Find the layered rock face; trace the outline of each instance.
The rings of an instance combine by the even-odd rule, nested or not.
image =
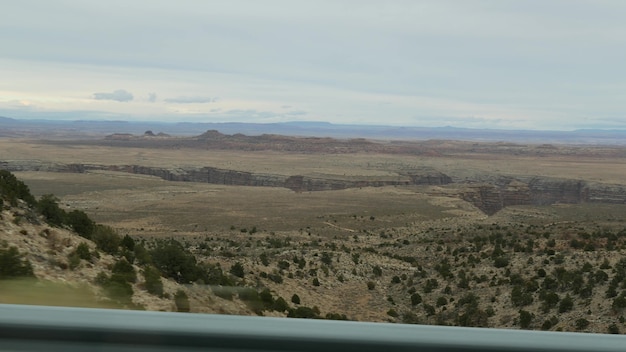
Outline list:
[[[558,203],[572,204],[583,203],[597,203],[626,204],[626,188],[622,185],[616,185],[593,183],[577,180],[542,177],[531,177],[504,181],[502,179],[494,183],[484,183],[470,184],[458,195],[463,199],[473,204],[487,214],[492,215],[506,206],[517,205],[546,205]]]
[[[505,207],[515,205],[545,205],[559,203],[567,203],[572,204],[588,202],[620,204],[626,204],[626,186],[585,182],[587,181],[544,177],[510,177],[489,175],[477,176],[475,180],[466,180],[454,184],[450,176],[431,169],[404,171],[392,178],[356,177],[315,176],[267,174],[207,167],[197,168],[181,168],[173,169],[135,165],[110,165],[45,163],[37,161],[0,161],[0,168],[12,171],[40,171],[81,173],[91,170],[105,170],[155,176],[169,181],[194,182],[227,185],[271,187],[283,187],[298,192],[338,190],[351,188],[366,187],[421,185],[433,185],[458,187],[457,197],[471,203],[488,215],[494,214]]]
[[[173,169],[135,165],[112,165],[44,163],[36,161],[20,162],[0,161],[0,168],[12,171],[37,171],[82,173],[91,170],[103,170],[155,176],[168,181],[193,182],[228,185],[274,187],[284,187],[298,192],[307,191],[320,191],[364,187],[378,187],[392,185],[444,185],[452,182],[450,177],[442,173],[432,170],[418,170],[408,171],[396,178],[389,179],[366,177],[338,178],[331,175],[326,177],[317,177],[297,175],[292,176],[258,173],[209,167],[195,168],[179,168]]]

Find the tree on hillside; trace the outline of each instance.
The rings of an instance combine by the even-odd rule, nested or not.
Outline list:
[[[239,262],[237,262],[231,267],[230,272],[231,274],[238,277],[243,278],[245,273],[245,271],[243,265]]]
[[[107,253],[112,254],[117,254],[119,250],[119,247],[121,240],[120,236],[116,233],[114,229],[108,226],[104,225],[96,225],[93,234],[92,239],[96,244],[99,249]]]
[[[160,273],[155,267],[150,265],[145,268],[143,273],[145,280],[144,287],[146,291],[154,295],[159,296],[163,296],[164,291]]]
[[[189,312],[190,310],[190,304],[189,299],[187,295],[184,291],[179,289],[175,294],[174,299],[176,307],[178,312]]]
[[[297,294],[293,294],[292,299],[291,297],[291,302],[295,304],[300,304],[301,301],[299,296]]]
[[[172,278],[181,283],[189,283],[197,280],[206,278],[206,273],[197,264],[195,256],[184,249],[181,243],[173,240],[167,241],[159,241],[156,247],[150,252],[154,266],[161,272],[163,276]]]
[[[56,226],[62,226],[65,222],[66,214],[64,210],[59,207],[58,202],[60,200],[51,194],[44,194],[40,199],[37,204],[37,209],[45,218],[47,222],[51,225]]]
[[[17,206],[17,200],[20,199],[26,202],[29,206],[33,206],[37,203],[34,197],[30,192],[28,186],[21,181],[16,178],[11,172],[4,170],[0,170],[0,200],[4,198],[13,206]]]
[[[29,261],[21,255],[16,247],[10,247],[8,248],[0,248],[0,279],[3,279],[15,277],[30,277],[34,276],[32,267]]]
[[[91,239],[96,225],[89,217],[86,213],[80,210],[72,210],[71,212],[67,213],[65,222],[79,235],[87,239]]]
[[[122,239],[120,245],[130,251],[134,251],[135,246],[135,242],[127,233]]]

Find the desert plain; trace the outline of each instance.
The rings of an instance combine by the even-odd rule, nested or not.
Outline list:
[[[64,210],[82,210],[95,220],[146,244],[155,239],[175,238],[196,254],[198,259],[228,268],[237,263],[245,267],[244,286],[267,289],[288,301],[295,293],[303,303],[324,315],[333,314],[356,320],[603,332],[624,330],[623,307],[613,302],[626,293],[620,267],[626,245],[626,148],[620,146],[548,144],[439,140],[402,141],[229,135],[211,131],[195,137],[140,135],[115,135],[85,138],[0,138],[0,167],[9,170],[26,183],[34,195],[55,194]],[[247,314],[245,308],[218,308],[232,303],[189,283],[192,311]],[[546,293],[556,293],[558,302],[546,303]],[[565,299],[573,301],[573,307],[559,309]],[[563,279],[563,270],[576,278]],[[269,264],[259,258],[270,256]],[[520,301],[517,289],[526,297]],[[607,294],[611,284],[616,292]],[[553,274],[555,283],[547,282]]]

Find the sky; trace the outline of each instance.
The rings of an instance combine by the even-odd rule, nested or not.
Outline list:
[[[626,0],[531,0],[519,1],[497,0],[359,0],[267,0],[261,1],[157,0],[109,1],[45,0],[4,1],[0,15],[0,116],[22,119],[107,120],[190,122],[249,122],[324,121],[339,124],[357,124],[506,129],[567,130],[593,128],[626,130]]]

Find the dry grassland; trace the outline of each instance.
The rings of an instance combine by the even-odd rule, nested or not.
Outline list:
[[[292,231],[331,235],[342,235],[384,227],[414,226],[427,220],[466,217],[478,219],[485,217],[470,205],[455,198],[434,197],[440,190],[435,187],[382,187],[306,193],[296,193],[287,189],[167,182],[154,177],[112,172],[91,172],[83,174],[32,172],[17,172],[17,176],[25,181],[36,195],[52,193],[60,197],[67,207],[85,210],[98,221],[135,235],[160,235],[228,232],[255,227],[264,232]],[[207,166],[259,173],[318,176],[327,175],[337,178],[353,176],[387,178],[398,177],[398,172],[426,167],[436,169],[459,181],[479,175],[539,175],[620,184],[626,184],[626,160],[618,157],[596,157],[551,155],[534,157],[497,153],[479,153],[461,152],[435,157],[377,154],[302,154],[274,152],[248,152],[189,149],[160,149],[48,144],[28,140],[0,139],[0,160],[34,160],[63,163],[126,164],[166,167],[200,167]]]

